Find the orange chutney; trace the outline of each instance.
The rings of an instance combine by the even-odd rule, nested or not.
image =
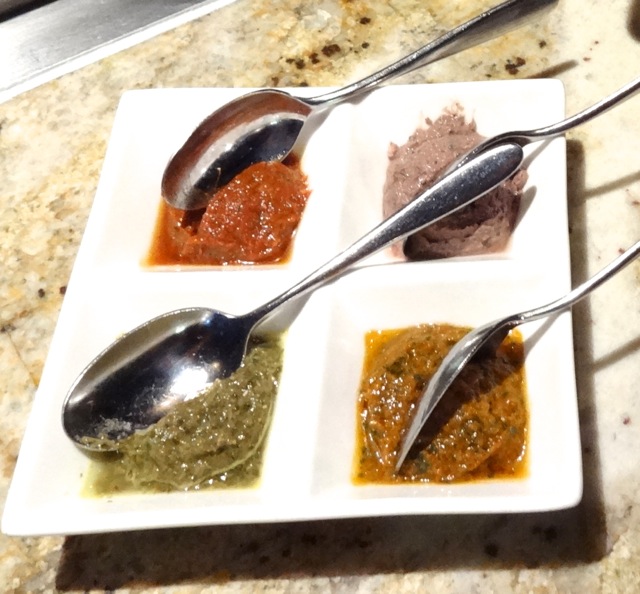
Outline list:
[[[215,265],[270,264],[284,261],[288,257],[294,236],[310,193],[306,178],[296,157],[290,157],[284,162],[262,162],[251,166],[232,179],[229,183],[214,193],[205,210],[185,211],[168,206],[163,200],[161,204],[151,247],[145,261],[146,265]]]
[[[358,406],[357,438],[353,480],[357,484],[419,482],[458,482],[490,478],[522,476],[526,473],[526,450],[528,419],[524,372],[524,351],[521,335],[513,330],[498,348],[496,355],[472,361],[454,382],[427,421],[407,458],[398,472],[394,471],[401,439],[414,415],[418,399],[442,360],[455,343],[470,329],[439,324],[419,326],[396,330],[370,331],[365,338],[366,352]]]

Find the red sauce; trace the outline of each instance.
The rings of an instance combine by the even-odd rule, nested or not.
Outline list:
[[[195,211],[185,211],[161,204],[152,243],[145,264],[152,265],[214,265],[269,264],[285,261],[289,254],[294,236],[310,193],[298,159],[290,157],[284,162],[262,162],[249,167],[213,195],[206,209]]]

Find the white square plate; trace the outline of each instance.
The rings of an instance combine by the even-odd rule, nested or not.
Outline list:
[[[261,483],[252,489],[89,498],[80,496],[88,460],[63,434],[60,419],[62,401],[73,380],[91,358],[124,331],[157,314],[182,306],[204,305],[241,313],[271,298],[380,221],[382,188],[389,142],[402,143],[426,116],[435,118],[447,107],[458,102],[484,135],[552,123],[564,116],[564,90],[557,80],[386,86],[356,103],[335,107],[310,137],[301,160],[312,190],[289,263],[258,269],[146,269],[140,264],[149,246],[159,201],[161,174],[169,157],[204,115],[243,91],[236,89],[147,90],[126,92],[119,106],[95,201],[66,295],[20,453],[3,516],[3,532],[22,535],[67,534],[174,526],[280,521],[391,514],[468,513],[552,510],[575,505],[581,497],[582,480],[570,313],[564,314],[552,322],[523,327],[527,348],[526,370],[530,409],[529,472],[526,478],[447,485],[353,486],[350,477],[355,443],[356,393],[362,361],[365,331],[431,322],[476,325],[518,309],[541,304],[569,290],[570,277],[567,225],[564,139],[545,143],[530,162],[523,211],[508,249],[490,257],[401,264],[383,252],[369,261],[379,265],[363,267],[313,295],[292,323],[286,341],[282,382],[268,439]]]

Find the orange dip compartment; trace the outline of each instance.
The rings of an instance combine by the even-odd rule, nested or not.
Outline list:
[[[161,201],[151,247],[142,265],[148,266],[192,265],[201,266],[252,265],[277,264],[285,262],[290,258],[294,237],[310,194],[306,176],[301,167],[299,157],[290,156],[283,162],[263,162],[250,166],[213,195],[206,209],[187,211],[174,208]]]
[[[528,415],[524,373],[524,350],[522,336],[515,330],[503,341],[495,355],[469,363],[444,396],[425,425],[403,465],[396,474],[395,469],[401,439],[414,415],[420,396],[447,353],[470,329],[446,324],[424,324],[409,328],[368,332],[365,341],[365,358],[357,408],[357,432],[353,479],[354,484],[424,482],[447,483],[487,479],[524,477],[527,471],[526,455],[527,447]]]

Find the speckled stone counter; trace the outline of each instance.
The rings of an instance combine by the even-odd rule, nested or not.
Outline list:
[[[583,449],[585,490],[582,503],[576,509],[544,514],[391,518],[166,530],[55,538],[0,538],[0,591],[17,593],[62,591],[237,592],[631,592],[640,590],[640,466],[635,458],[640,448],[640,263],[636,263],[574,310],[575,349]],[[490,5],[491,1],[325,0],[316,2],[240,0],[212,14],[31,91],[0,106],[0,498],[4,499],[66,285],[95,191],[117,103],[124,89],[149,87],[338,85],[357,79],[427,41],[440,32]],[[557,77],[566,84],[568,114],[580,110],[640,74],[640,2],[636,0],[561,0],[559,8],[535,25],[412,74],[402,82]],[[568,178],[573,280],[579,283],[640,237],[640,101],[640,97],[568,135]]]

